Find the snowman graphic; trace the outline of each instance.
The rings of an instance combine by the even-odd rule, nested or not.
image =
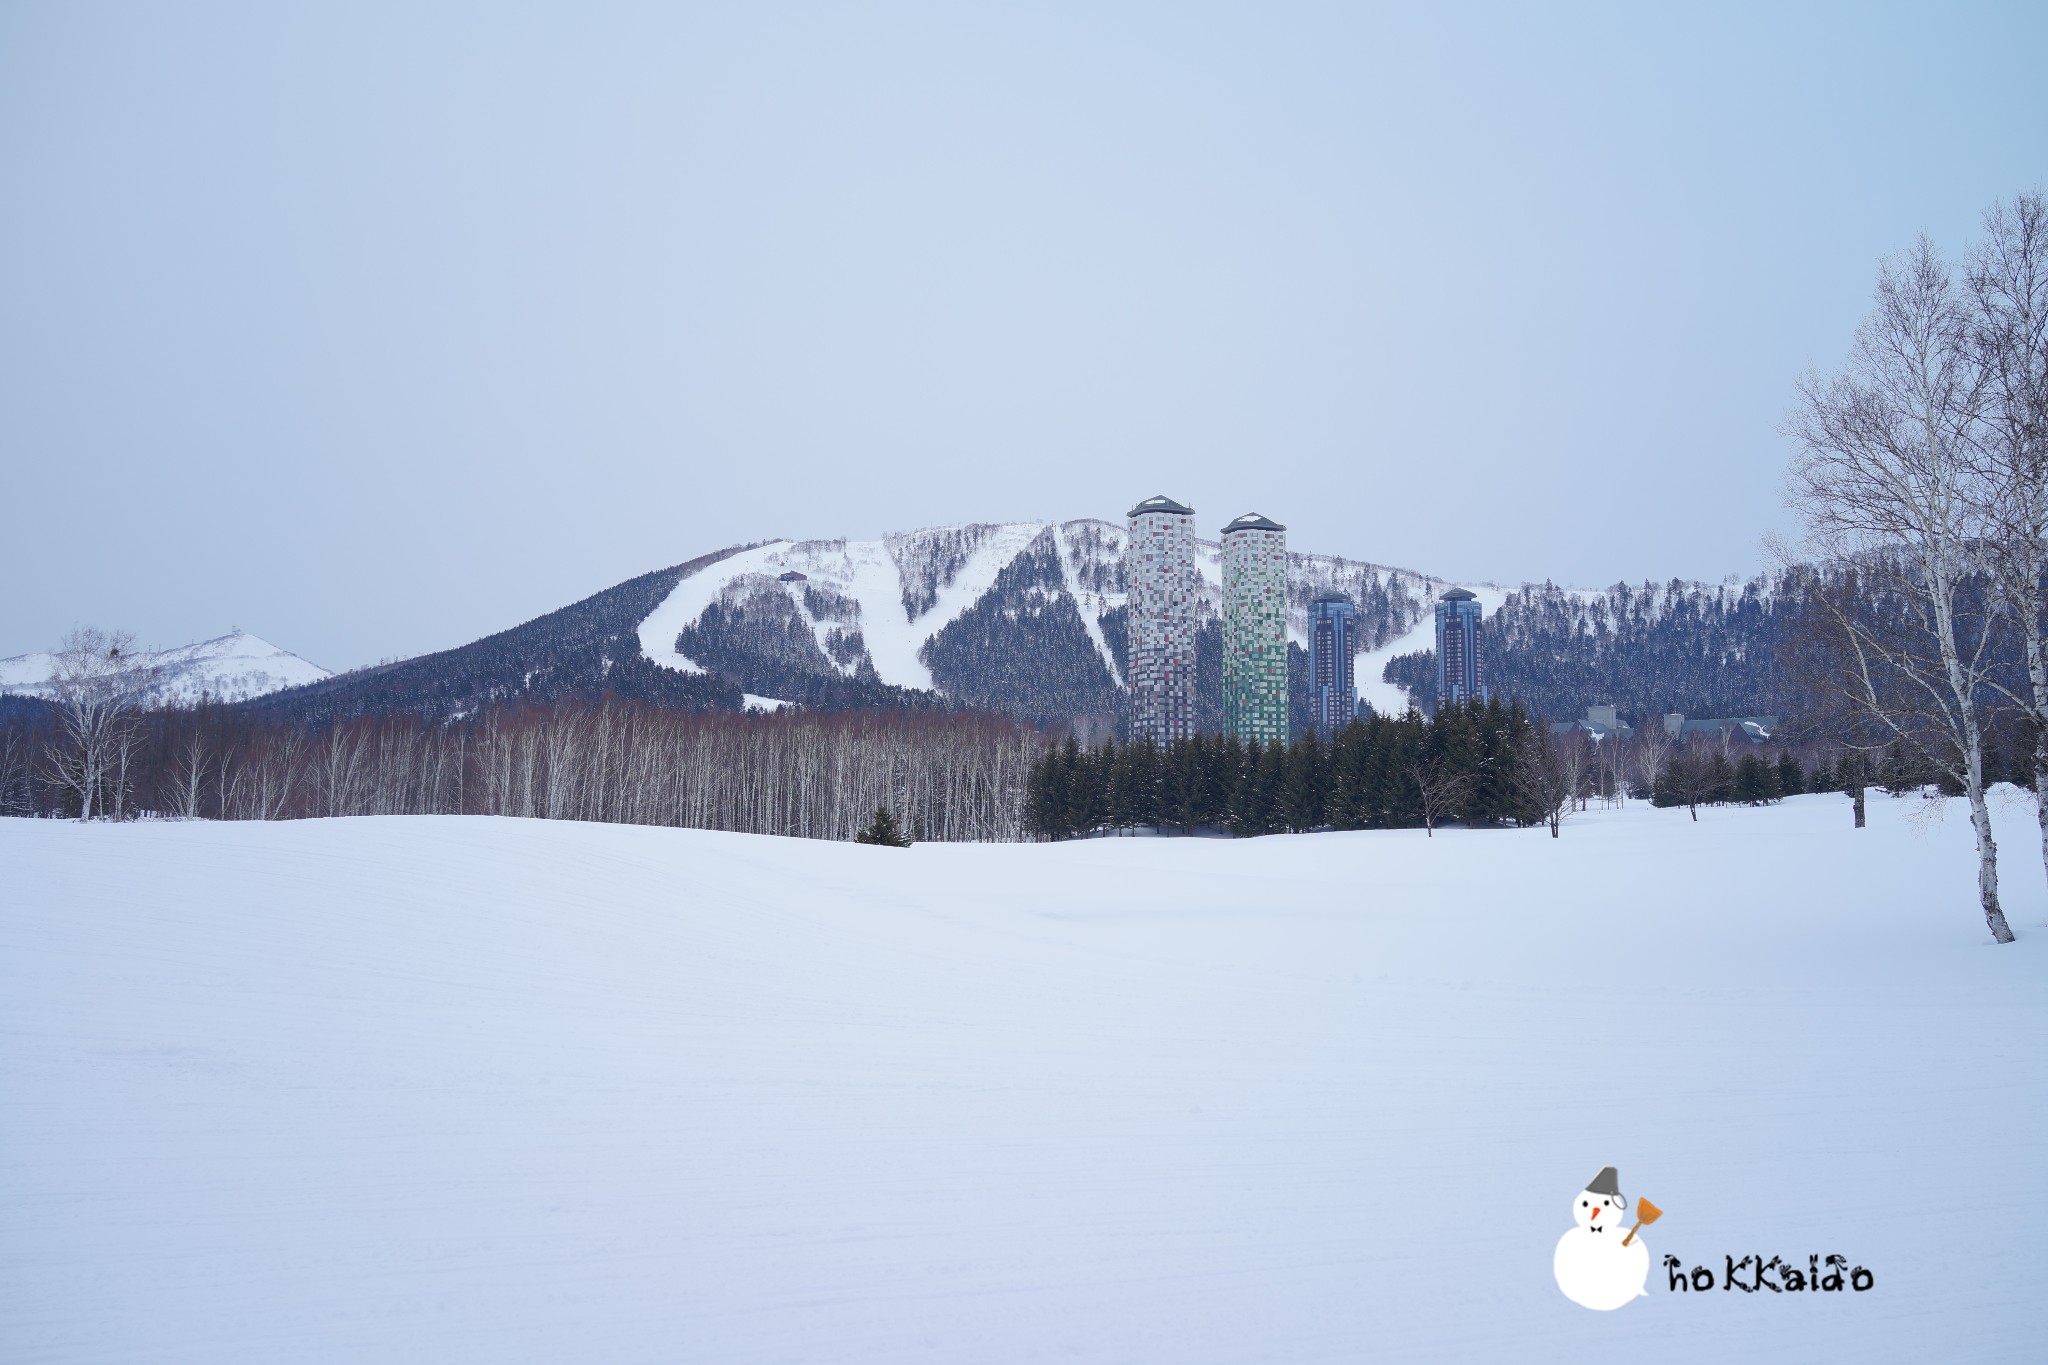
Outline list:
[[[1623,1229],[1629,1202],[1620,1192],[1616,1167],[1604,1166],[1573,1202],[1574,1226],[1561,1237],[1554,1253],[1553,1271],[1560,1290],[1573,1301],[1589,1309],[1612,1311],[1644,1294],[1651,1258],[1639,1232],[1642,1225],[1655,1220],[1662,1212],[1646,1199],[1641,1202],[1636,1228]]]

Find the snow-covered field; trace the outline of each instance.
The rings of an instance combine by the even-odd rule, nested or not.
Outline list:
[[[1806,797],[1766,810],[1596,812],[1546,834],[1460,831],[892,850],[694,832],[456,818],[104,827],[0,819],[0,1357],[9,1362],[689,1362],[1818,1361],[2037,1361],[2048,1327],[2048,905],[2025,808],[2001,811],[2015,947],[1993,948],[1971,901],[1967,823],[1909,821],[1921,802],[1878,799],[1859,834],[1841,797]],[[1611,1314],[1577,1308],[1552,1283],[1552,1253],[1580,1187],[1604,1164],[1666,1211],[1650,1230],[1651,1295]],[[1756,1251],[1798,1261],[1837,1252],[1875,1275],[1864,1294],[1669,1293],[1660,1258],[1713,1267]]]

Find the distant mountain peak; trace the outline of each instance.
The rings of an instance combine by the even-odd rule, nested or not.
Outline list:
[[[224,702],[242,701],[329,678],[331,672],[254,634],[237,628],[226,634],[184,646],[144,651],[139,670],[152,673],[151,695],[164,702],[188,704],[204,698]],[[0,692],[47,696],[55,658],[47,651],[0,659]]]

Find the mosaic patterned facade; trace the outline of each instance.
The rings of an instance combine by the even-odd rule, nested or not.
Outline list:
[[[1246,741],[1283,744],[1289,742],[1287,618],[1287,569],[1285,527],[1257,514],[1245,514],[1225,526],[1222,537],[1223,650],[1224,723],[1226,731]]]
[[[1194,735],[1197,604],[1200,584],[1195,563],[1194,510],[1161,495],[1146,500],[1131,509],[1124,568],[1127,603],[1128,657],[1127,680],[1131,712],[1131,739],[1150,738],[1162,746]]]

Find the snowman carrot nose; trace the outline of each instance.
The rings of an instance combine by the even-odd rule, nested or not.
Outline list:
[[[1592,1220],[1596,1220],[1602,1210],[1598,1207],[1593,1208],[1590,1216]]]

